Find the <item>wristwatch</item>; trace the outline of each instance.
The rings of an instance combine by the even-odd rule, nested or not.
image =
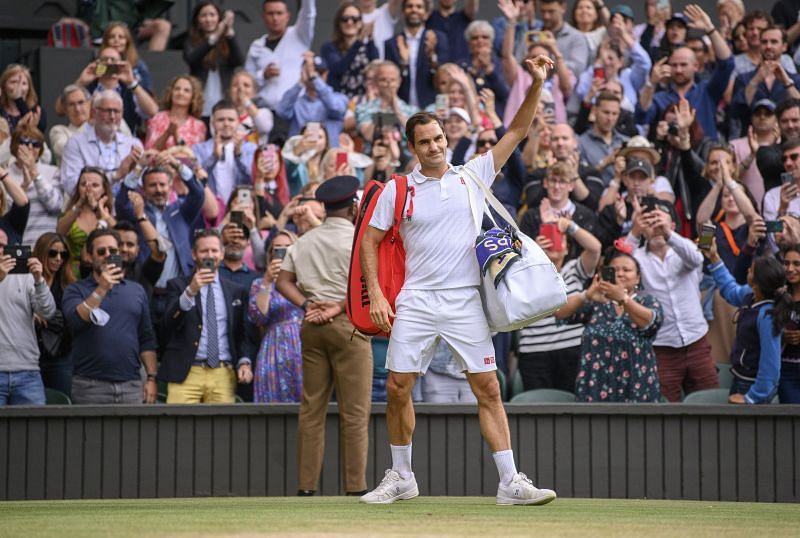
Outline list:
[[[301,308],[305,312],[309,304],[315,302],[310,299],[307,299],[302,303]]]

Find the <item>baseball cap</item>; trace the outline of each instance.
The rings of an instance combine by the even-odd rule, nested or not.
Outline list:
[[[625,4],[619,4],[610,9],[610,13],[612,16],[616,14],[620,14],[624,17],[632,20],[635,18],[633,11],[631,7]]]
[[[626,167],[624,171],[626,175],[631,173],[635,171],[641,171],[645,173],[648,177],[654,177],[654,170],[652,164],[648,161],[638,158],[632,158],[627,160]]]
[[[686,17],[683,13],[679,12],[675,12],[666,22],[667,27],[671,22],[677,22],[681,24],[685,27],[688,27],[688,21]]]
[[[761,99],[757,101],[752,105],[751,110],[754,112],[761,107],[767,108],[770,112],[774,112],[776,107],[775,103],[769,99]]]

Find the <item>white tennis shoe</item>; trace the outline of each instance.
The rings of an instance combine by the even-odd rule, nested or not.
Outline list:
[[[399,500],[406,500],[411,499],[419,495],[418,487],[413,472],[408,479],[402,479],[396,471],[387,468],[384,477],[378,486],[372,491],[360,497],[360,502],[372,504],[389,504]]]
[[[541,505],[546,504],[552,501],[556,498],[556,494],[553,490],[536,488],[530,479],[523,473],[516,473],[509,484],[505,486],[501,483],[498,487],[496,499],[496,505]]]

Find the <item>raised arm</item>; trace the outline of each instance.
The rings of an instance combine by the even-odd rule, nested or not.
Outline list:
[[[514,54],[516,25],[520,15],[520,7],[512,0],[498,0],[498,7],[503,13],[507,22],[503,39],[501,53],[501,62],[504,77],[509,86],[513,86],[516,79],[518,68],[518,64]]]

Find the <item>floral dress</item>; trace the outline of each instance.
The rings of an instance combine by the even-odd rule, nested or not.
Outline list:
[[[299,402],[302,394],[302,367],[300,329],[304,316],[303,310],[295,306],[286,299],[271,285],[266,285],[260,277],[251,286],[248,312],[250,320],[264,331],[257,357],[254,375],[254,401],[262,403],[269,402]],[[265,315],[260,311],[257,304],[257,295],[263,291],[269,291],[269,309]]]
[[[633,295],[633,300],[655,312],[653,320],[644,328],[638,328],[627,313],[618,316],[613,304],[588,303],[573,317],[585,324],[581,347],[581,358],[576,383],[576,400],[588,402],[657,402],[661,399],[655,354],[652,347],[652,343],[663,321],[662,307],[656,299],[648,295]]]

